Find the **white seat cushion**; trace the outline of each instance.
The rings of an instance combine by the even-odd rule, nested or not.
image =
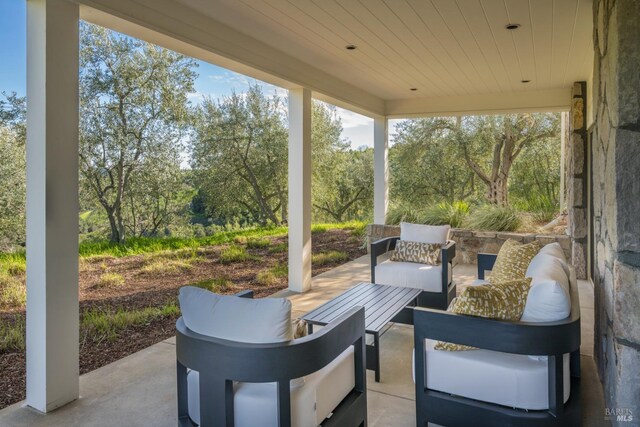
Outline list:
[[[403,240],[415,242],[438,244],[436,243],[445,244],[447,241],[450,228],[450,225],[436,226],[426,225],[401,222],[400,227],[401,228],[400,239]]]
[[[548,409],[548,378],[547,359],[536,360],[524,355],[517,355],[487,350],[453,351],[434,350],[435,341],[427,339],[425,343],[425,356],[427,388],[464,397],[520,409],[537,410]],[[565,354],[563,359],[564,389],[564,402],[569,398],[570,390],[569,354]]]
[[[440,292],[442,289],[442,265],[430,265],[407,262],[400,262],[387,260],[375,266],[375,283],[382,284],[421,289],[430,292]]]
[[[355,386],[354,347],[350,347],[323,369],[304,377],[304,384],[300,386],[292,384],[291,391],[292,426],[297,427],[314,427],[320,424]],[[237,383],[234,387],[234,418],[236,427],[277,426],[277,394],[276,383]],[[199,387],[199,374],[192,370],[188,375],[188,401],[189,415],[193,421],[199,424],[200,418],[200,410],[198,393]]]

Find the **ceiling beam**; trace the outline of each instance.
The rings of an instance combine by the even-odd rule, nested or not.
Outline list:
[[[368,116],[384,116],[384,102],[381,98],[339,79],[237,30],[194,11],[183,4],[170,0],[77,0],[81,5],[81,19],[94,23],[184,54],[287,89],[308,88],[314,92],[314,97]]]
[[[528,91],[505,93],[497,93],[474,95],[408,99],[388,100],[385,104],[385,112],[388,118],[404,118],[459,115],[496,114],[523,112],[547,112],[568,111],[571,99],[570,88],[563,89]]]

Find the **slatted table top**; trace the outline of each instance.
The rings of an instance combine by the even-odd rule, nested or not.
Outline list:
[[[367,333],[377,334],[405,307],[414,300],[422,291],[418,289],[368,283],[362,282],[301,317],[309,323],[322,326],[326,325],[353,307],[360,306],[365,307],[365,329]]]

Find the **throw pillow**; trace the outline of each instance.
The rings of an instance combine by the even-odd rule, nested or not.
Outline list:
[[[439,261],[441,246],[440,244],[436,244],[416,242],[399,240],[397,241],[395,250],[390,257],[391,261],[409,262],[433,265],[437,265]]]
[[[491,273],[487,280],[491,283],[497,283],[516,280],[524,278],[528,267],[531,261],[540,249],[540,244],[536,241],[526,244],[520,244],[510,239],[502,245]]]
[[[531,277],[523,279],[499,283],[467,287],[452,303],[447,311],[460,314],[502,320],[516,321],[520,319],[524,311],[531,281]],[[470,350],[476,349],[474,347],[458,344],[438,341],[434,349],[451,351]]]

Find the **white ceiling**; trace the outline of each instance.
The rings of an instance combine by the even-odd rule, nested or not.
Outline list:
[[[574,81],[589,79],[592,67],[592,0],[175,0],[183,5],[239,31],[343,81],[385,100],[420,98],[435,98],[569,88]],[[504,28],[507,23],[517,23],[522,26],[513,32]],[[355,51],[345,50],[347,44],[358,45]],[[527,85],[520,80],[532,80]]]

